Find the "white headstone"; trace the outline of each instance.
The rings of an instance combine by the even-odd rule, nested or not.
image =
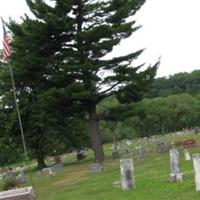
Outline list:
[[[41,175],[49,176],[53,175],[53,172],[51,168],[43,168],[41,172]]]
[[[195,174],[195,181],[196,187],[196,191],[200,191],[200,154],[194,154],[192,155],[193,159],[193,162]]]
[[[132,144],[132,141],[131,140],[127,140],[126,143],[128,146]]]
[[[126,191],[127,190],[134,188],[135,186],[134,172],[133,165],[133,160],[131,159],[121,159],[120,162],[121,179],[122,190]]]
[[[177,150],[178,149],[172,148],[169,153],[170,153],[170,163],[171,173],[170,175],[171,181],[182,181],[182,174],[180,169],[179,158],[179,154]]]
[[[191,160],[191,157],[189,151],[186,149],[184,149],[185,160],[188,161],[186,160]]]

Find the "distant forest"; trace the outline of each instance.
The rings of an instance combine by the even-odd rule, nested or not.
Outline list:
[[[190,73],[183,72],[185,73],[178,73],[174,75],[172,75],[168,77],[163,77],[155,79],[151,90],[144,95],[144,97],[148,98],[159,97],[166,97],[170,95],[185,93],[192,94],[190,95],[195,95],[200,93],[200,70],[195,70],[196,71],[194,71]]]
[[[115,122],[115,134],[118,139],[149,136],[157,134],[164,134],[166,133],[180,131],[184,129],[195,129],[200,126],[200,70],[196,70],[190,73],[179,73],[169,77],[164,77],[155,79],[153,84],[151,88],[148,92],[144,94],[142,100],[136,102],[129,106],[129,108],[123,111],[119,112]],[[112,129],[110,131],[104,127],[103,133],[103,140],[107,142],[112,140],[111,132],[113,132],[113,128],[111,125]],[[122,114],[127,116],[123,119]],[[114,102],[114,97],[111,101]],[[110,129],[108,125],[107,128]],[[108,105],[108,101],[106,104]]]

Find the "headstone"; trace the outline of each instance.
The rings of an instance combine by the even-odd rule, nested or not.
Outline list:
[[[133,165],[133,160],[131,159],[121,159],[120,162],[121,179],[121,184],[123,192],[124,191],[134,188],[135,186],[134,172]]]
[[[0,199],[3,200],[34,200],[36,199],[35,196],[34,192],[32,187],[28,187],[24,188],[17,189],[6,191],[0,192]]]
[[[112,157],[113,159],[117,159],[121,156],[119,156],[119,152],[118,151],[114,151],[113,153],[112,151]]]
[[[126,142],[125,142],[128,146],[132,144],[132,141],[130,140],[126,140]]]
[[[186,162],[187,160],[191,160],[191,157],[189,151],[186,149],[184,149],[184,154]]]
[[[84,160],[86,157],[86,155],[85,155],[83,150],[81,150],[77,152],[76,155],[78,161]]]
[[[184,146],[183,144],[184,148],[190,148],[198,146],[196,144],[196,143],[195,139],[192,139],[184,141]]]
[[[26,181],[27,180],[23,170],[19,171],[21,172],[16,176],[17,181],[20,183],[25,183]]]
[[[119,147],[119,151],[123,154],[128,154],[129,152],[128,148],[124,145],[121,144]]]
[[[176,148],[172,147],[172,148],[169,153],[170,153],[170,167],[171,169],[170,180],[174,182],[177,181],[182,181],[182,174],[180,168],[179,158],[179,154]]]
[[[51,167],[53,173],[55,173],[59,172],[63,170],[63,163],[59,163],[61,164],[56,164]]]
[[[51,168],[54,173],[55,171],[55,173],[60,171],[63,170],[63,166],[64,166],[63,162],[61,160],[60,156],[55,156],[54,159],[55,163],[54,164]]]
[[[200,132],[200,128],[199,127],[195,127],[194,129],[194,133],[197,134]]]
[[[104,169],[103,168],[99,163],[95,163],[91,164],[89,168],[91,172],[95,173],[96,172],[100,172]]]
[[[136,155],[137,159],[143,159],[144,157],[144,152],[141,146],[136,146],[135,148],[136,152]]]
[[[54,158],[55,164],[61,164],[62,162],[60,156],[55,156]]]
[[[195,175],[195,179],[196,191],[200,191],[200,154],[194,154],[192,155],[193,159],[193,162]]]
[[[41,172],[41,175],[48,176],[54,175],[53,174],[52,168],[43,168]]]
[[[159,143],[157,145],[158,152],[162,154],[165,153],[167,153],[169,149],[169,147],[163,142]]]

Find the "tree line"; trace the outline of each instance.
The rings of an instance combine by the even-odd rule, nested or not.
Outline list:
[[[170,95],[185,93],[192,94],[190,95],[195,95],[200,93],[200,70],[195,70],[190,73],[184,72],[175,74],[168,77],[164,77],[158,78],[155,79],[153,84],[152,89],[147,92],[146,92],[144,96],[148,98],[159,97],[166,97]]]

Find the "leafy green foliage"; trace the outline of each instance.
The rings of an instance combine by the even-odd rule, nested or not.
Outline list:
[[[141,72],[140,70],[142,66],[133,67],[133,62],[144,51],[141,50],[125,55],[105,60],[105,56],[112,51],[113,47],[120,43],[121,40],[127,38],[135,31],[139,28],[132,17],[140,8],[144,4],[144,0],[122,0],[100,1],[78,0],[55,0],[51,5],[42,0],[26,0],[27,3],[34,17],[33,19],[28,16],[24,16],[21,25],[11,19],[9,26],[13,36],[12,51],[10,62],[13,68],[16,85],[16,90],[19,101],[26,141],[31,154],[38,159],[40,167],[45,166],[44,159],[45,155],[51,154],[53,148],[56,148],[59,143],[60,152],[78,146],[88,146],[88,136],[87,132],[88,128],[84,123],[89,117],[90,127],[91,145],[95,153],[97,160],[103,161],[103,150],[100,137],[99,126],[99,116],[102,116],[96,111],[96,106],[104,99],[115,94],[120,102],[129,103],[141,99],[142,95],[152,81],[155,75],[158,63]],[[3,66],[0,73],[3,101],[8,109],[8,121],[6,130],[10,136],[17,137],[19,142],[20,135],[15,111],[8,79],[9,74]]]
[[[14,175],[10,176],[12,175],[5,177],[3,180],[2,186],[1,187],[3,191],[4,189],[4,191],[13,189],[18,188],[20,184],[19,181],[17,181],[16,177]]]
[[[123,39],[128,37],[139,28],[134,20],[130,17],[136,13],[145,1],[143,0],[136,0],[132,1],[128,0],[121,1],[117,0],[108,1],[68,0],[60,0],[54,1],[54,6],[50,6],[41,0],[27,0],[27,4],[36,19],[30,19],[27,15],[20,26],[11,20],[10,27],[12,31],[14,40],[12,45],[13,49],[13,53],[11,61],[17,74],[17,86],[19,90],[34,96],[34,113],[31,114],[32,128],[35,132],[39,133],[39,138],[43,138],[45,130],[44,125],[45,120],[41,118],[47,114],[42,110],[38,108],[38,103],[41,96],[45,92],[54,88],[59,91],[64,91],[63,99],[67,99],[66,112],[63,116],[67,113],[70,114],[74,105],[79,109],[72,112],[87,111],[90,118],[90,125],[93,149],[98,160],[103,160],[103,151],[99,136],[98,119],[96,111],[96,105],[109,96],[116,94],[122,99],[120,93],[124,92],[125,99],[132,101],[137,100],[141,92],[140,86],[149,84],[155,75],[157,65],[142,72],[139,72],[140,67],[133,67],[132,63],[142,52],[142,50],[122,56],[107,60],[103,57],[112,51],[113,47],[118,44]],[[103,71],[104,76],[100,75]]]

